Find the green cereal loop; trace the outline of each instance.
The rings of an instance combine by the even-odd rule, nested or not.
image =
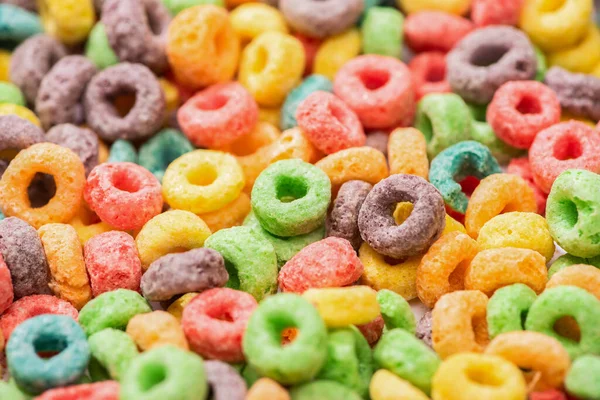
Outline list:
[[[113,291],[103,293],[86,304],[79,312],[79,322],[88,337],[106,328],[112,328],[121,330],[125,330],[128,322],[132,317],[138,314],[148,313],[152,311],[147,301],[138,293],[134,291],[125,289],[118,289]]]
[[[166,169],[170,163],[184,154],[196,150],[190,142],[181,132],[175,129],[167,128],[160,131],[140,147],[138,161],[139,165],[147,169],[155,175],[161,182]]]
[[[489,335],[491,339],[502,333],[513,331],[520,331],[524,330],[525,321],[530,308],[535,301],[537,297],[536,293],[526,285],[518,283],[497,290],[490,299],[487,305],[487,320]]]
[[[17,86],[9,82],[0,82],[0,103],[7,103],[14,104],[22,106],[26,106],[26,102],[22,92]]]
[[[323,225],[331,197],[331,183],[329,177],[319,168],[311,164],[298,159],[289,159],[273,163],[260,174],[255,182],[251,195],[251,202],[252,208],[262,227],[274,235],[285,237],[295,236],[311,232]]]
[[[166,7],[172,16],[174,16],[185,9],[188,8],[199,5],[206,5],[210,4],[224,7],[225,5],[224,0],[161,0]]]
[[[488,147],[493,157],[501,164],[506,164],[513,158],[521,156],[525,153],[523,150],[512,147],[498,138],[489,124],[485,122],[473,121],[471,133],[472,133],[472,139]]]
[[[245,381],[247,385],[248,389],[249,388],[257,381],[262,377],[250,364],[246,364],[243,368],[241,372],[242,377]]]
[[[286,385],[296,384],[308,381],[315,377],[325,362],[327,355],[327,330],[321,317],[313,305],[299,295],[287,293],[281,293],[265,299],[253,313],[249,319],[243,339],[243,350],[247,361],[260,375],[268,377]],[[292,342],[284,346],[281,343],[281,334],[284,329],[290,327],[298,328],[298,334]]]
[[[25,395],[17,388],[14,385],[0,380],[0,399],[15,400],[27,400],[31,397]]]
[[[104,25],[100,22],[97,22],[94,26],[89,35],[85,48],[85,56],[91,60],[95,64],[97,68],[102,69],[118,64],[119,60],[110,45],[106,34]]]
[[[421,99],[418,104],[415,122],[415,127],[423,133],[427,142],[427,151],[430,158],[434,157],[443,150],[457,143],[471,139],[471,132],[472,118],[469,108],[461,97],[453,93],[446,93],[444,94],[428,94]]]
[[[535,79],[537,81],[543,82],[547,71],[547,63],[546,58],[544,54],[537,46],[533,45],[533,46],[535,53],[537,63]]]
[[[584,170],[567,170],[560,174],[553,184],[547,200],[546,217],[551,235],[558,244],[568,253],[579,257],[590,258],[600,255],[600,200],[597,195],[600,191],[600,177],[595,173]]]
[[[377,300],[379,304],[382,317],[385,323],[385,327],[389,330],[398,328],[403,329],[410,333],[415,334],[416,332],[416,319],[408,302],[400,295],[388,289],[382,289],[377,294]]]
[[[109,328],[98,332],[90,336],[88,341],[93,359],[105,370],[112,379],[119,381],[132,359],[139,355],[137,346],[130,335],[122,331]]]
[[[16,6],[9,4],[0,4],[0,41],[2,41],[5,47],[11,47],[18,44],[31,36],[42,33],[44,30],[38,15]]]
[[[412,334],[402,329],[394,329],[384,333],[375,348],[373,354],[375,361],[380,368],[386,369],[411,383],[429,395],[431,388],[431,383],[433,376],[440,364],[440,360],[435,352]]]
[[[397,10],[390,7],[371,7],[365,14],[361,29],[362,47],[364,54],[375,54],[400,58],[402,53],[402,47],[404,16]]]
[[[574,256],[570,254],[564,254],[556,259],[552,264],[548,271],[548,280],[557,272],[563,269],[572,265],[580,264],[584,264],[593,266],[600,269],[600,256],[591,258],[583,258]]]
[[[600,301],[595,296],[583,289],[573,286],[559,286],[545,290],[540,294],[529,310],[525,326],[526,330],[536,331],[555,338],[565,347],[572,360],[584,354],[600,354],[600,348]],[[557,334],[553,328],[556,321],[564,316],[571,316],[576,320],[581,332],[581,337],[579,343],[573,340]]]
[[[583,355],[573,362],[565,380],[565,386],[569,394],[571,394],[582,400],[595,400],[600,399],[600,357],[593,355]]]
[[[468,176],[473,176],[479,179],[482,179],[490,175],[502,172],[500,166],[487,147],[475,141],[469,140],[451,146],[444,150],[435,157],[431,163],[429,174],[430,183],[436,187],[440,192],[446,204],[454,210],[464,214],[466,211],[469,200],[463,192],[459,182]]]
[[[254,232],[251,228],[242,226],[221,230],[213,234],[205,241],[204,246],[218,251],[224,258],[229,277],[226,287],[246,292],[250,294],[258,301],[262,300],[265,296],[276,292],[278,271],[275,251],[270,242]]]
[[[244,221],[243,225],[251,228],[256,233],[268,240],[273,245],[277,257],[278,267],[280,268],[303,248],[310,244],[323,239],[325,235],[325,225],[322,226],[307,234],[289,237],[279,237],[271,234],[262,227],[253,212],[251,211]]]
[[[145,352],[133,360],[129,365],[122,379],[119,400],[204,400],[208,393],[208,386],[202,358],[196,354],[171,345],[167,345]]]
[[[112,144],[107,162],[129,162],[136,163],[138,162],[138,158],[136,150],[132,143],[126,140],[120,139]]]
[[[368,394],[370,381],[373,374],[373,365],[371,348],[365,338],[356,327],[351,326],[347,328],[333,330],[329,332],[327,348],[328,354],[325,363],[315,379],[335,381],[355,391],[364,398]]]
[[[290,395],[292,400],[360,400],[363,398],[358,393],[337,382],[324,380],[307,383],[290,389]]]

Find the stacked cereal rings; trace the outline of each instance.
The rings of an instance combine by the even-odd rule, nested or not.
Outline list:
[[[0,400],[600,400],[600,29],[590,0],[0,0]]]

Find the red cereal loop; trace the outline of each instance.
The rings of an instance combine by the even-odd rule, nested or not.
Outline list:
[[[471,7],[471,11],[470,15],[472,20],[477,27],[481,27],[489,25],[509,25],[516,26],[519,20],[523,0],[473,0]]]
[[[596,173],[600,173],[600,136],[597,131],[582,122],[570,121],[554,125],[544,130],[537,135],[529,151],[529,160],[534,181],[543,192],[549,193],[554,180],[564,171],[570,169],[584,169]]]
[[[315,57],[318,50],[323,40],[317,38],[313,38],[305,36],[299,33],[295,33],[294,35],[302,44],[304,48],[305,54],[305,70],[304,75],[309,75],[312,71]]]
[[[198,93],[192,97],[179,109],[177,117],[179,125],[191,142],[200,147],[213,148],[220,148],[251,132],[258,121],[259,111],[257,103],[248,91],[240,84],[235,82],[214,85]]]
[[[380,316],[372,321],[366,324],[356,326],[363,335],[367,341],[371,346],[375,344],[379,339],[383,333],[384,325],[384,319]]]
[[[555,389],[546,390],[541,392],[532,392],[529,396],[529,400],[568,400],[567,395],[559,390]]]
[[[85,263],[94,297],[98,296],[103,293],[119,289],[128,289],[139,292],[142,272],[141,263],[135,241],[129,234],[119,231],[110,231],[95,236],[86,242],[84,249]]]
[[[408,66],[412,75],[413,83],[415,87],[415,95],[417,100],[430,93],[448,93],[452,91],[446,77],[446,54],[436,51],[430,51],[418,54],[411,60]]]
[[[0,255],[0,316],[13,302],[14,298],[14,294],[10,272],[1,254]]]
[[[163,205],[163,200],[161,186],[156,177],[148,170],[136,164],[128,162],[102,163],[92,170],[88,177],[84,192],[85,201],[101,220],[118,229],[127,230],[138,230],[153,217],[161,213]]]
[[[119,383],[114,381],[105,381],[88,384],[84,384],[61,388],[50,389],[38,397],[36,397],[36,400],[119,400]]]
[[[429,51],[436,51],[447,52],[453,48],[455,44],[475,28],[472,22],[465,18],[440,11],[422,11],[409,15],[406,19],[404,25],[404,35],[407,45],[416,52]]]
[[[5,340],[8,340],[13,330],[20,324],[26,320],[33,317],[44,314],[66,315],[71,317],[76,320],[78,319],[78,311],[69,303],[51,295],[30,295],[22,298],[14,302],[5,312],[0,318],[0,329],[2,330]]]
[[[503,141],[514,147],[528,149],[532,144],[537,134],[544,129],[560,122],[561,110],[560,102],[554,91],[547,86],[537,81],[509,81],[501,86],[495,93],[493,98],[487,109],[487,121],[498,137]]]
[[[355,58],[344,65],[338,72],[334,81],[334,93],[354,111],[365,128],[372,129],[380,129],[392,127],[412,125],[415,112],[415,96],[410,71],[404,63],[392,57],[376,55],[364,55]]]
[[[538,214],[544,215],[545,211],[547,198],[547,194],[541,191],[534,181],[532,175],[529,161],[527,157],[522,157],[520,158],[513,158],[507,167],[507,173],[517,175],[524,179],[533,190],[537,205],[538,209]]]
[[[249,318],[258,305],[256,301],[250,294],[240,291],[227,288],[216,288],[205,291],[193,298],[184,309],[181,324],[191,349],[204,357],[229,362],[240,362],[244,360],[242,349],[242,339]]]
[[[352,109],[336,96],[330,93],[322,91],[316,91],[307,97],[297,108],[296,116],[298,125],[306,135],[309,140],[317,149],[326,154],[331,154],[348,148],[364,146],[366,140],[366,136],[359,118]]]
[[[288,292],[302,293],[311,288],[340,287],[351,285],[359,279],[365,269],[349,241],[345,239],[334,237],[328,237],[305,247],[287,262],[280,271],[278,280],[281,291]]]

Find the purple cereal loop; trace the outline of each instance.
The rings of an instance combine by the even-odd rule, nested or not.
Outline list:
[[[475,30],[462,39],[447,55],[447,79],[453,91],[468,101],[479,104],[486,104],[490,102],[496,90],[503,84],[509,81],[534,79],[536,72],[537,62],[535,52],[531,43],[526,35],[521,31],[515,28],[507,26],[491,26]]]
[[[120,139],[135,141],[149,137],[161,127],[166,106],[163,92],[157,78],[146,66],[139,64],[122,63],[106,69],[96,74],[88,84],[84,98],[84,107],[88,125],[101,138],[110,142]],[[118,95],[134,92],[136,97],[134,106],[125,117],[120,117],[111,100]]]
[[[279,6],[280,10],[288,23],[294,30],[307,36],[321,38],[341,33],[356,23],[363,11],[364,7],[364,0],[279,0]]]
[[[600,78],[591,75],[571,72],[559,67],[551,67],[545,75],[545,82],[556,94],[560,102],[562,109],[576,116],[587,118],[596,121],[600,120]]]
[[[211,400],[244,400],[246,395],[247,389],[246,384],[244,380],[235,369],[225,362],[213,360],[204,361],[204,364],[207,380],[210,386],[212,395]]]
[[[13,115],[7,115],[5,116],[0,116],[0,151],[10,149],[23,150],[34,144],[46,141],[42,130],[27,120]]]
[[[59,124],[71,123],[81,125],[85,120],[82,100],[87,84],[97,71],[95,65],[86,57],[76,55],[65,57],[58,61],[46,75],[41,82],[36,99],[35,110],[45,130]]]
[[[428,249],[433,242],[439,238],[445,226],[445,212],[444,201],[438,190],[423,178],[413,175],[397,174],[389,177],[376,184],[366,198],[360,210],[358,223],[362,238],[378,253],[399,259],[423,253]],[[412,202],[413,210],[407,219],[402,224],[397,225],[393,216],[396,204],[400,202]]]
[[[422,317],[419,321],[416,328],[416,337],[421,340],[431,348],[432,348],[432,312],[428,310]]]
[[[365,199],[373,186],[366,182],[358,180],[353,180],[344,183],[340,188],[329,215],[326,222],[326,237],[334,236],[348,240],[356,251],[363,242],[358,227],[358,219],[360,209]]]
[[[52,294],[48,284],[50,280],[50,275],[45,255],[41,241],[35,229],[24,221],[14,217],[10,217],[0,221],[0,251],[6,264],[10,271],[13,285],[15,301],[20,298],[35,294]]]
[[[46,133],[46,140],[48,141],[70,149],[79,156],[84,166],[86,175],[98,164],[99,148],[99,143],[97,135],[89,129],[70,124],[63,124],[55,126]]]
[[[42,80],[56,62],[67,55],[67,51],[65,47],[55,39],[47,35],[41,34],[29,38],[18,46],[11,57],[10,68],[10,75],[11,81],[21,89],[25,97],[30,104],[34,104]]]
[[[121,61],[144,64],[156,72],[161,72],[168,66],[166,54],[167,31],[171,18],[167,8],[158,0],[105,0],[102,9],[102,20],[111,47]]]

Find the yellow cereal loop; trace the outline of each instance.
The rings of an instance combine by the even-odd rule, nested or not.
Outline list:
[[[327,38],[320,46],[315,56],[313,67],[313,73],[323,75],[333,81],[337,72],[345,63],[358,56],[361,50],[361,39],[359,31],[354,28],[340,34]]]
[[[588,73],[593,70],[596,65],[600,62],[600,32],[594,23],[590,23],[587,31],[584,37],[572,46],[565,49],[547,53],[547,61],[550,66],[558,66],[574,72],[583,73]]]
[[[41,20],[45,30],[48,34],[55,37],[62,42],[68,45],[73,45],[83,41],[86,39],[95,22],[95,14],[93,0],[37,0]]]
[[[98,216],[94,212],[90,210],[83,200],[76,214],[69,223],[75,230],[82,246],[90,239],[96,235],[117,229],[100,220]]]
[[[241,225],[246,217],[250,212],[251,209],[250,198],[246,193],[242,192],[237,199],[218,210],[211,212],[198,215],[205,221],[205,222],[213,233],[223,229]]]
[[[270,108],[260,107],[259,110],[259,121],[269,122],[275,126],[280,126],[281,110],[279,107],[274,108]]]
[[[464,225],[457,221],[453,218],[446,214],[445,218],[446,224],[443,234],[450,232],[457,231],[464,233],[466,233],[466,229],[465,229]]]
[[[433,10],[441,11],[458,15],[462,15],[466,13],[470,7],[471,3],[471,0],[396,0],[398,7],[405,11],[408,14],[420,11]]]
[[[547,263],[553,257],[555,250],[555,245],[545,218],[536,213],[526,212],[512,212],[498,215],[485,223],[481,229],[477,238],[477,242],[481,250],[496,248],[511,247],[530,249],[536,251],[546,258]]]
[[[99,145],[98,159],[98,163],[100,164],[104,163],[108,160],[109,156],[109,151],[108,147],[103,141],[99,139],[98,141]]]
[[[369,393],[372,400],[428,400],[429,398],[420,390],[407,381],[384,369],[380,369],[372,376],[369,388]]]
[[[544,51],[556,51],[570,47],[578,43],[588,30],[588,25],[581,22],[590,20],[593,9],[593,0],[524,0],[520,18],[520,27],[530,38],[536,44]]]
[[[90,300],[92,296],[83,256],[82,248],[77,233],[73,227],[66,224],[53,223],[42,226],[38,231],[48,263],[51,275],[51,280],[49,286],[56,296],[71,303],[75,308],[80,309]]]
[[[560,270],[554,274],[546,284],[546,289],[554,287],[567,285],[579,287],[587,291],[595,296],[600,300],[600,269],[590,265],[580,264],[575,264]]]
[[[304,292],[302,296],[312,303],[316,308],[327,326],[331,328],[365,324],[372,321],[380,315],[380,311],[376,296],[376,291],[367,286],[351,286],[339,288],[326,288],[310,289]]]
[[[164,94],[166,105],[166,111],[169,113],[177,110],[177,109],[180,104],[180,99],[179,92],[175,85],[168,80],[164,78],[159,78],[159,83]]]
[[[465,400],[469,399],[502,400],[524,400],[527,396],[526,384],[521,372],[517,366],[499,356],[486,354],[462,353],[450,357],[442,362],[435,374],[432,381],[432,400]]]
[[[136,237],[136,244],[144,272],[152,262],[165,255],[171,253],[185,251],[203,246],[205,240],[210,236],[211,232],[205,222],[198,216],[190,212],[182,210],[170,210],[154,217],[144,225]]]
[[[390,174],[409,174],[416,175],[428,180],[429,168],[429,162],[427,157],[426,142],[424,135],[415,128],[397,128],[390,134],[388,142],[388,160],[390,168]]]
[[[268,378],[261,378],[252,385],[247,394],[245,400],[291,400],[290,396],[286,389],[273,380]]]
[[[244,50],[240,61],[238,78],[241,84],[245,86],[255,99],[259,105],[266,107],[277,107],[283,103],[288,93],[295,87],[302,77],[305,67],[305,53],[302,43],[296,38],[288,34],[277,32],[265,32],[256,37]]]
[[[288,28],[285,19],[279,10],[266,4],[258,3],[246,3],[233,10],[230,14],[230,19],[232,27],[237,34],[243,47],[262,33],[272,31],[284,33],[288,33]]]
[[[9,75],[10,65],[11,54],[10,52],[6,50],[0,49],[0,81],[3,81],[10,82],[10,73]]]
[[[245,183],[243,171],[235,157],[223,152],[208,150],[196,150],[185,154],[171,163],[165,172],[162,183],[163,198],[172,208],[186,210],[198,214],[210,212],[218,210],[234,200],[239,196]]]
[[[162,346],[169,345],[175,346],[185,350],[190,349],[179,321],[176,317],[165,311],[154,311],[150,313],[138,314],[130,319],[127,325],[126,332],[134,341],[141,351],[145,351]]]
[[[0,115],[15,115],[19,117],[27,120],[37,126],[41,128],[41,123],[35,113],[27,108],[19,105],[8,103],[0,103]]]
[[[174,316],[179,322],[181,320],[184,307],[199,293],[194,292],[190,292],[180,297],[176,300],[168,307],[167,312]]]

